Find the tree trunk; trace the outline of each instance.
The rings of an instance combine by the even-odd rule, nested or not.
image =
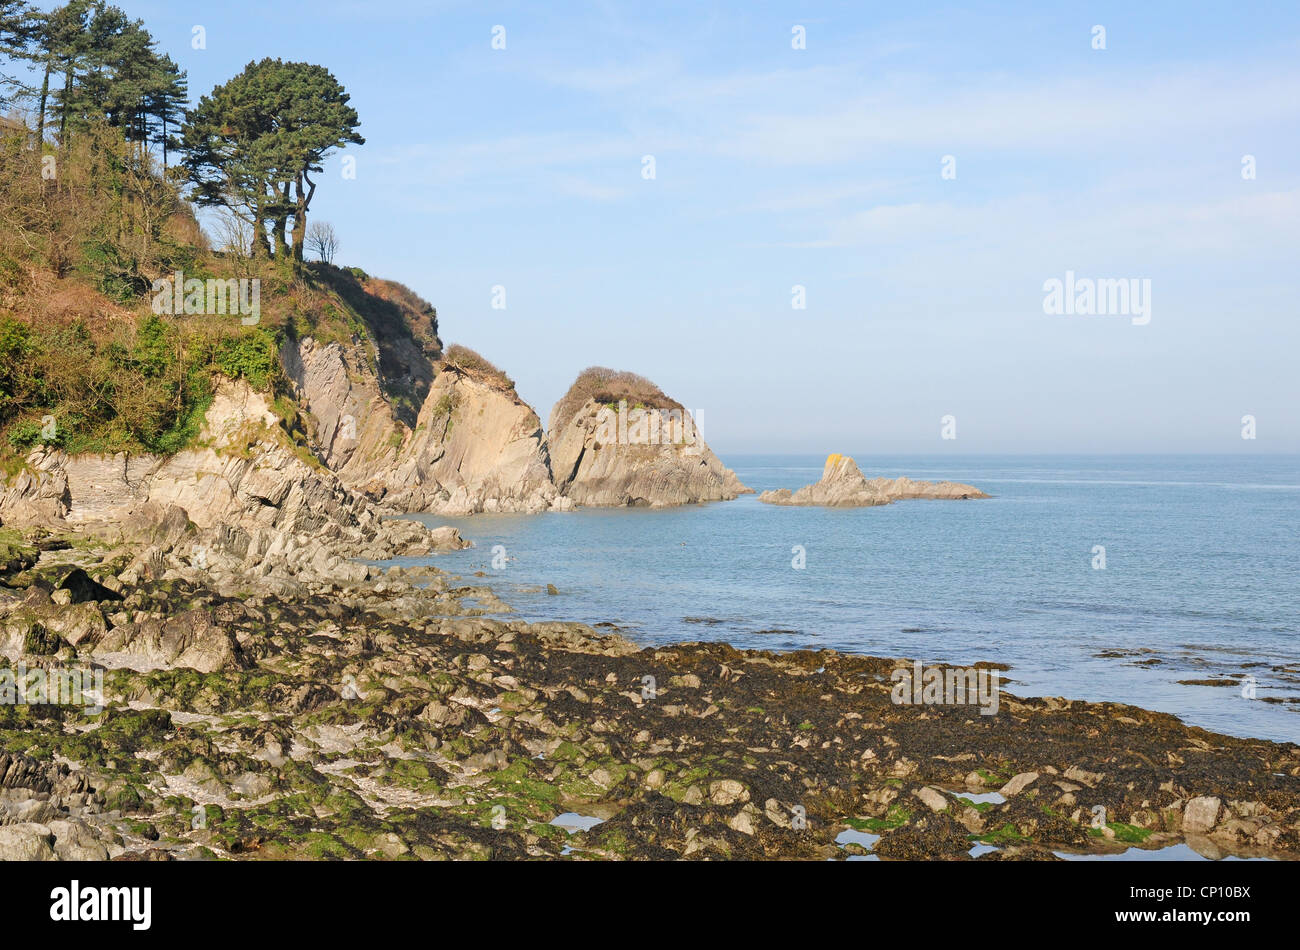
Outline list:
[[[70,68],[65,71],[62,108],[60,125],[59,144],[61,150],[66,150],[67,145],[66,136],[70,98],[72,93],[73,77],[73,70]]]
[[[261,204],[252,207],[253,222],[252,227],[252,234],[250,240],[250,255],[254,260],[270,258],[271,254],[271,248],[267,238],[267,234],[265,226],[265,217]]]
[[[38,145],[44,144],[44,130],[51,69],[51,60],[47,58],[44,71],[44,75],[39,100],[38,116],[36,130]]]
[[[288,212],[283,210],[289,199],[289,185],[286,181],[283,187],[275,192],[278,207],[274,219],[273,255],[277,258],[284,258],[287,254],[289,245],[287,240],[288,224]]]
[[[304,171],[298,174],[296,178],[296,200],[293,235],[293,256],[295,261],[300,262],[304,261],[304,247],[307,228],[307,212],[316,187]],[[309,188],[304,192],[304,180]]]
[[[271,258],[271,247],[264,222],[259,216],[254,225],[251,251],[253,258],[260,259]]]

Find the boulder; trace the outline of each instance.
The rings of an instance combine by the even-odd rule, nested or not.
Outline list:
[[[1209,796],[1202,796],[1191,799],[1184,808],[1182,827],[1185,832],[1190,834],[1205,833],[1213,829],[1218,822],[1222,804],[1220,798]]]
[[[122,594],[107,587],[90,577],[84,569],[78,567],[69,572],[61,581],[58,589],[68,591],[71,596],[71,603],[78,604],[89,602],[120,601],[124,599]]]
[[[47,825],[28,822],[0,826],[0,861],[56,861],[53,845],[55,836]]]
[[[1018,774],[1006,783],[1000,790],[1001,794],[1009,798],[1019,794],[1023,791],[1039,777],[1039,772],[1027,772]]]
[[[243,666],[243,655],[236,640],[232,634],[214,623],[209,612],[197,609],[188,611],[164,621],[147,620],[114,628],[94,648],[93,655],[107,663],[116,659],[116,664],[143,671],[152,669],[183,667],[207,673]]]

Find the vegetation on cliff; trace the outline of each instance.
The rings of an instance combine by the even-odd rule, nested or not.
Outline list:
[[[298,417],[280,360],[282,345],[304,336],[366,346],[393,401],[417,412],[421,397],[397,356],[414,346],[430,360],[441,357],[436,310],[402,285],[372,278],[358,269],[302,260],[314,171],[331,148],[363,142],[346,93],[324,67],[271,60],[254,63],[187,112],[185,77],[140,23],[106,3],[76,0],[49,12],[0,0],[0,105],[14,111],[0,126],[0,467],[11,472],[32,449],[43,444],[75,452],[176,452],[193,442],[219,377],[240,378],[275,397],[287,421]],[[192,282],[207,288],[203,306],[173,306],[169,289],[179,280],[187,295]],[[201,229],[195,206],[218,208],[213,240]],[[230,307],[213,305],[213,287],[230,290]],[[167,166],[173,153],[181,154],[182,165]],[[299,133],[283,134],[287,122]]]
[[[445,364],[489,383],[508,389],[513,390],[515,385],[512,379],[503,371],[475,351],[460,344],[452,344],[447,348],[444,358]]]
[[[669,397],[652,381],[634,373],[595,366],[583,370],[552,412],[552,426],[557,421],[562,425],[589,401],[616,408],[620,401],[626,401],[629,409],[683,409],[682,405]]]

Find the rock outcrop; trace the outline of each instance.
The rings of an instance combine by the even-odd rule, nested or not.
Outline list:
[[[547,435],[556,487],[575,504],[593,506],[638,506],[661,507],[731,499],[750,490],[708,449],[690,412],[645,378],[602,368],[586,369],[552,411]]]
[[[37,450],[27,458],[28,467],[0,492],[0,519],[11,526],[76,527],[112,543],[127,545],[139,552],[133,569],[158,576],[179,567],[231,575],[251,572],[264,577],[329,577],[340,573],[365,575],[368,567],[348,559],[376,559],[466,546],[453,528],[432,531],[414,521],[382,520],[377,512],[287,436],[265,398],[243,382],[219,384],[196,447],[170,456],[70,456],[59,450]]]
[[[517,394],[512,383],[490,366],[445,361],[440,366],[409,443],[403,449],[383,501],[405,510],[432,511],[447,514],[514,511],[535,512],[551,508],[557,500],[540,418]]]
[[[770,490],[762,493],[758,500],[768,504],[802,506],[857,507],[883,505],[904,499],[956,499],[987,498],[986,494],[973,486],[946,481],[938,482],[917,481],[904,477],[892,479],[881,477],[866,479],[852,458],[836,453],[827,457],[821,480],[792,492],[788,489]]]
[[[453,515],[508,511],[537,512],[553,507],[557,500],[539,417],[518,395],[509,379],[481,358],[462,347],[450,347],[446,358],[429,363],[430,382],[416,390],[426,394],[416,417],[409,418],[385,395],[383,383],[363,345],[320,344],[309,338],[285,347],[283,358],[287,373],[297,386],[300,401],[314,419],[317,451],[344,484],[388,511],[424,511]]]

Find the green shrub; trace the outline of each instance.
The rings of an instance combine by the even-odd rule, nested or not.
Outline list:
[[[10,444],[18,451],[26,452],[36,445],[42,442],[43,425],[35,420],[26,419],[16,423],[10,427],[7,438]]]
[[[274,331],[259,327],[250,331],[224,338],[218,345],[214,362],[222,374],[232,379],[245,378],[256,390],[269,391],[278,380],[281,372],[279,357],[279,341]]]

